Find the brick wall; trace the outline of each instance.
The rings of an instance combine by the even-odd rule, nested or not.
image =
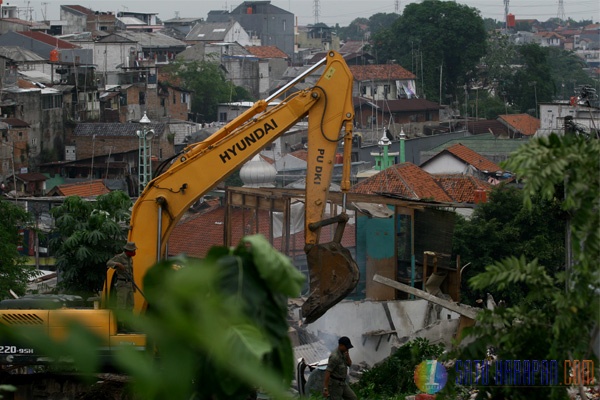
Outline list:
[[[136,136],[107,136],[99,137],[98,135],[94,141],[91,136],[79,136],[74,138],[74,143],[76,147],[76,156],[77,160],[91,158],[92,154],[96,156],[112,154],[130,151],[139,149],[139,138]],[[160,137],[154,137],[152,141],[152,155],[157,157],[161,160],[171,156],[175,154],[173,145],[168,142],[167,137],[169,131],[166,128],[164,132]]]

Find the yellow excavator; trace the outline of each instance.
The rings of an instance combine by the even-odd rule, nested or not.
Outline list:
[[[340,244],[347,220],[345,196],[350,187],[350,166],[354,113],[352,101],[353,76],[340,53],[329,51],[326,57],[266,99],[257,101],[252,107],[203,141],[187,147],[174,157],[167,169],[149,182],[133,206],[128,240],[136,243],[138,249],[133,259],[135,286],[141,288],[134,293],[134,313],[144,313],[148,305],[143,295],[143,277],[153,265],[166,257],[166,245],[170,234],[184,213],[202,196],[303,118],[308,117],[308,149],[305,203],[305,245],[310,277],[310,293],[302,307],[302,317],[306,323],[314,322],[355,288],[359,278],[358,268],[349,251]],[[31,325],[44,327],[51,336],[60,337],[66,333],[68,319],[77,321],[105,339],[107,350],[123,344],[144,347],[146,343],[145,335],[138,333],[122,333],[117,331],[116,317],[108,306],[115,277],[114,269],[109,269],[101,298],[100,307],[96,309],[76,308],[36,309],[34,305],[14,307],[4,305],[0,312],[0,323],[11,325]],[[343,212],[334,217],[323,220],[338,145],[342,140],[344,145],[341,189],[343,193]],[[0,344],[0,364],[29,364],[37,362],[34,350]],[[320,69],[324,70],[314,86],[289,94],[292,88]],[[333,241],[326,243],[319,243],[321,227],[337,223]],[[287,94],[283,101],[271,107],[270,102]]]

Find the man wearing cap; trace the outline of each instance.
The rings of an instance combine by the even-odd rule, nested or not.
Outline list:
[[[123,252],[116,255],[107,262],[107,267],[115,269],[117,277],[115,286],[117,295],[117,309],[126,310],[133,310],[133,294],[134,290],[133,277],[133,268],[132,257],[135,256],[137,248],[134,242],[127,242],[123,248]]]
[[[323,396],[333,400],[337,400],[341,399],[350,400],[357,400],[357,397],[346,381],[348,369],[352,364],[349,354],[349,349],[353,348],[350,339],[345,336],[338,339],[338,347],[333,351],[329,357],[324,379],[324,383]]]

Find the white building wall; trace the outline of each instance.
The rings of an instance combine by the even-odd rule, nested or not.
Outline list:
[[[546,136],[553,132],[562,133],[564,130],[564,118],[567,116],[572,116],[574,122],[584,127],[588,130],[598,128],[597,122],[600,117],[600,109],[592,108],[579,105],[573,106],[569,104],[540,104],[540,118],[541,124],[540,129],[536,132],[536,136]]]
[[[60,21],[66,21],[67,25],[63,26],[63,30],[62,33],[65,34],[77,33],[86,31],[86,25],[87,17],[83,15],[77,15],[70,12],[65,12],[62,8],[60,11]]]
[[[226,36],[223,41],[226,42],[236,42],[242,46],[248,46],[252,45],[252,41],[250,36],[238,22],[235,22],[231,29],[227,32]]]
[[[270,62],[267,60],[259,60],[259,97],[262,99],[267,98],[269,95],[270,81],[271,83],[270,74]]]
[[[429,161],[426,165],[421,167],[422,169],[431,174],[464,174],[468,172],[468,165],[447,153],[445,153],[437,156],[433,159]]]

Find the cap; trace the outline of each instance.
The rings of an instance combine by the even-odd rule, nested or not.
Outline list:
[[[137,247],[135,243],[133,242],[127,242],[125,246],[122,248],[127,251],[133,251],[137,250]]]
[[[345,336],[344,336],[340,338],[338,342],[339,344],[343,344],[347,349],[350,349],[354,347],[351,342],[349,338]]]

